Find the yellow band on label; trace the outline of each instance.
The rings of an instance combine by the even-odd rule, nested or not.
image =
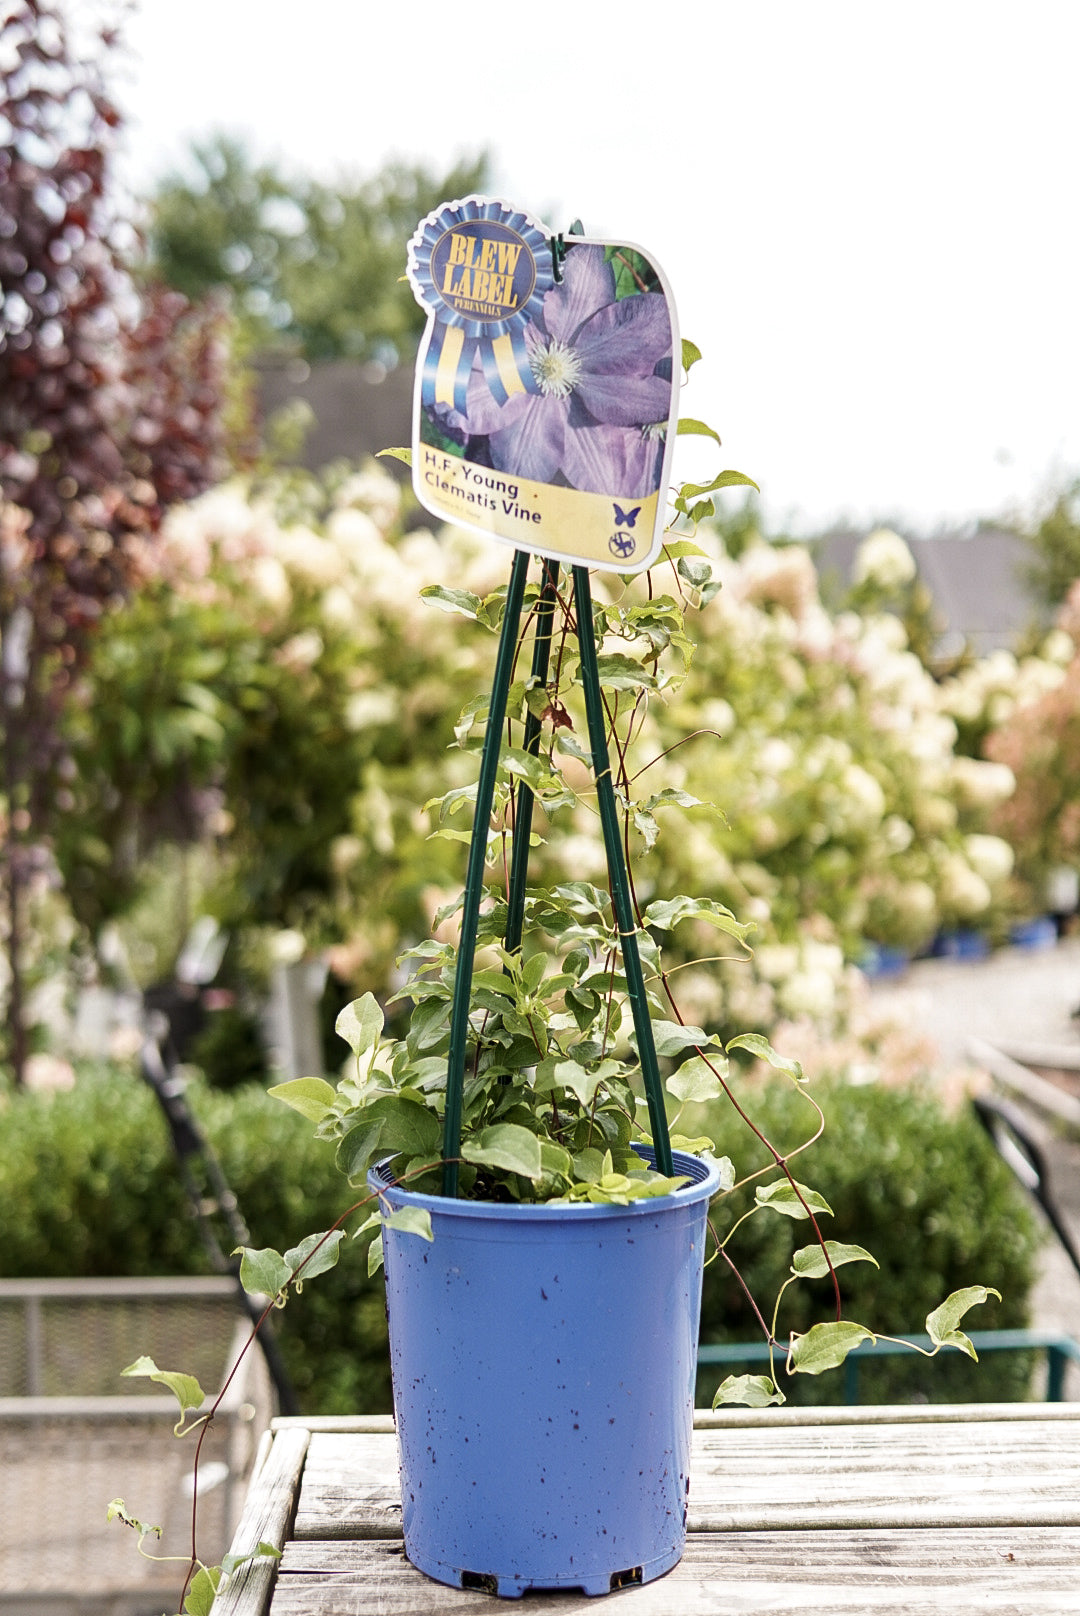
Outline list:
[[[498,367],[499,376],[507,395],[525,391],[524,383],[518,370],[513,351],[513,343],[509,334],[495,339],[492,343],[492,351]]]
[[[436,376],[435,395],[435,402],[453,408],[455,404],[455,385],[458,367],[464,343],[464,331],[458,326],[447,326],[439,358]]]

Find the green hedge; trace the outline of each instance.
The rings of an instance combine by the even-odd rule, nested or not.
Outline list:
[[[0,1098],[0,1275],[7,1277],[65,1277],[211,1273],[212,1269],[173,1159],[166,1127],[152,1092],[134,1072],[118,1069],[84,1070],[72,1092]],[[314,1139],[310,1124],[253,1084],[227,1094],[194,1087],[188,1097],[238,1199],[254,1245],[285,1249],[313,1230],[328,1227],[350,1204],[350,1191],[333,1166],[330,1147]],[[338,1267],[314,1280],[274,1321],[290,1374],[306,1412],[390,1411],[391,1400],[382,1281],[368,1281],[364,1252],[348,1245]]]
[[[827,1116],[825,1134],[791,1163],[794,1176],[823,1195],[835,1214],[819,1219],[824,1237],[867,1247],[881,1267],[856,1262],[839,1269],[844,1316],[889,1335],[921,1334],[926,1314],[952,1291],[975,1283],[1003,1292],[967,1316],[967,1330],[1025,1327],[1040,1231],[1026,1197],[968,1109],[948,1116],[928,1093],[915,1089],[817,1082],[811,1091]],[[1024,1398],[1033,1369],[1030,1355],[988,1354],[977,1364],[951,1349],[930,1362],[916,1354],[864,1360],[859,1371],[860,1401],[990,1401]],[[792,1251],[814,1239],[809,1223],[759,1212],[736,1233],[729,1249],[757,1302],[769,1316]],[[786,1152],[812,1135],[817,1122],[812,1109],[792,1084],[748,1082],[744,1098],[755,1122],[778,1149]],[[701,1340],[714,1342],[762,1340],[750,1306],[723,1260],[706,1269]],[[835,1316],[832,1284],[828,1281],[798,1281],[785,1295],[779,1320],[780,1336]],[[780,1376],[780,1384],[790,1402],[843,1402],[842,1371],[816,1378]],[[740,1178],[769,1158],[739,1123],[738,1144],[728,1147]],[[752,1188],[732,1196],[713,1219],[721,1237],[752,1201]],[[711,1118],[721,1140],[732,1133],[731,1114],[718,1109]],[[723,1370],[699,1381],[699,1400],[708,1400]]]
[[[1024,1325],[1038,1235],[1035,1221],[1010,1175],[969,1117],[945,1118],[933,1101],[909,1090],[814,1086],[830,1119],[825,1137],[798,1159],[797,1176],[823,1193],[837,1215],[822,1222],[828,1237],[867,1246],[881,1262],[880,1272],[862,1263],[842,1269],[846,1316],[890,1333],[920,1329],[926,1312],[954,1288],[977,1282],[997,1286],[1005,1297],[968,1318],[972,1328]],[[208,1272],[210,1267],[172,1159],[164,1123],[151,1093],[134,1073],[118,1069],[85,1070],[70,1093],[0,1097],[0,1273],[6,1277],[135,1275]],[[240,1202],[255,1245],[283,1249],[314,1229],[326,1228],[349,1203],[349,1192],[306,1121],[251,1084],[228,1094],[194,1087],[190,1098]],[[391,1405],[382,1281],[368,1282],[363,1251],[347,1244],[338,1267],[312,1281],[276,1320],[290,1371],[306,1412],[386,1411]],[[864,1401],[1005,1399],[1024,1396],[1030,1365],[1011,1357],[988,1356],[978,1367],[951,1352],[947,1359],[869,1362],[862,1370]],[[807,1225],[764,1213],[742,1227],[731,1246],[754,1295],[770,1306],[794,1247],[807,1243]],[[706,1269],[702,1341],[756,1339],[754,1318],[722,1262]],[[754,1113],[775,1143],[787,1149],[806,1135],[810,1111],[789,1084],[754,1089]],[[803,1328],[829,1313],[828,1287],[803,1282],[788,1292],[780,1328]],[[783,1382],[791,1401],[840,1401],[842,1376]],[[750,1156],[730,1145],[740,1174],[753,1165]],[[707,1399],[718,1376],[701,1376],[698,1400]],[[734,1211],[725,1204],[714,1219],[721,1229]]]

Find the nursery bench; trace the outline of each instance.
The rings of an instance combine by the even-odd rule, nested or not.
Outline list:
[[[664,1578],[613,1596],[626,1616],[684,1616],[684,1612],[765,1609],[777,1616],[820,1610],[872,1616],[996,1610],[1030,1616],[1080,1610],[1080,1403],[697,1411],[695,1422],[687,1548],[682,1562]],[[430,1581],[405,1561],[401,1540],[396,1441],[391,1416],[277,1419],[267,1433],[233,1547],[241,1553],[266,1540],[283,1549],[280,1563],[264,1558],[241,1566],[219,1597],[213,1616],[495,1616],[501,1607],[486,1592],[453,1590]],[[521,1608],[563,1616],[601,1616],[598,1601],[570,1592],[530,1596]]]

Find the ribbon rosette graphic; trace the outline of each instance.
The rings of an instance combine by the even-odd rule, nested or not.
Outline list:
[[[424,406],[465,409],[469,376],[478,361],[493,397],[501,404],[517,393],[537,391],[524,340],[525,329],[540,312],[544,296],[555,283],[550,241],[536,221],[496,200],[472,197],[447,204],[420,224],[408,247],[408,276],[419,302],[435,318],[422,366],[421,395]]]

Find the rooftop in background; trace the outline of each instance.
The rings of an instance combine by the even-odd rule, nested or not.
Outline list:
[[[1031,551],[1018,534],[990,525],[981,525],[972,533],[907,540],[921,578],[928,588],[944,626],[938,648],[943,657],[957,655],[967,645],[978,655],[1013,646],[1019,637],[1034,624],[1047,624],[1048,611],[1034,596],[1025,580],[1025,568],[1031,559]],[[850,583],[855,555],[866,533],[835,532],[809,543],[827,596]]]
[[[263,421],[294,401],[300,400],[311,408],[315,420],[297,459],[309,470],[316,470],[338,459],[360,461],[382,449],[410,444],[413,366],[407,363],[389,371],[377,364],[360,364],[352,360],[335,360],[311,365],[299,358],[265,357],[258,360],[258,409]],[[401,463],[388,458],[383,464],[405,476]]]

